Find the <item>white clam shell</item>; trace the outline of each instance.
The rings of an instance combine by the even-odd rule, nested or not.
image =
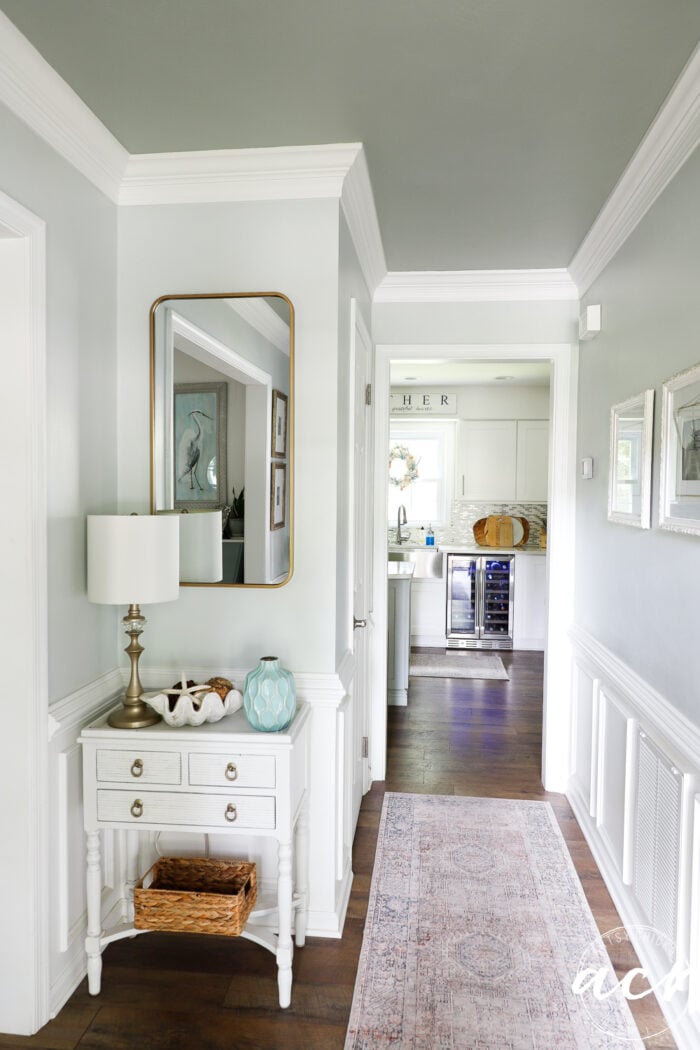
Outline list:
[[[205,694],[198,709],[194,704],[192,696],[188,694],[181,695],[176,702],[174,710],[170,710],[168,696],[164,693],[143,694],[142,699],[161,715],[166,724],[174,727],[191,726],[198,726],[206,722],[215,722],[242,707],[243,697],[240,691],[232,688],[223,701],[218,693],[212,692]]]

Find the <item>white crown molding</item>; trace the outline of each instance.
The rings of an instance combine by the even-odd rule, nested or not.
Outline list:
[[[502,302],[515,301],[578,301],[578,291],[566,269],[535,269],[531,270],[511,270],[396,272],[389,272],[374,293],[374,303]]]
[[[377,288],[386,277],[387,269],[378,218],[364,149],[360,149],[342,187],[341,204],[369,292],[371,298]]]
[[[215,150],[133,155],[129,158],[122,183],[119,201],[120,205],[135,206],[181,203],[201,203],[340,198],[344,181],[361,148],[361,144],[330,144],[332,145]]]
[[[700,45],[698,45],[615,187],[569,265],[569,271],[582,296],[612,259],[671,180],[700,143]]]
[[[124,148],[80,98],[19,31],[4,13],[0,12],[0,101],[4,104],[110,199],[117,202],[128,155]]]
[[[228,306],[280,351],[288,356],[290,352],[290,331],[289,326],[269,305],[263,297],[242,297],[226,300]]]

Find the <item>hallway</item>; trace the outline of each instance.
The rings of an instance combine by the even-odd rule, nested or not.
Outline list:
[[[539,777],[543,654],[531,652],[501,653],[510,681],[411,678],[409,707],[389,707],[388,781],[375,784],[363,800],[354,847],[355,879],[342,941],[310,937],[305,948],[295,953],[292,1006],[284,1012],[277,1007],[276,966],[272,956],[247,940],[154,934],[114,943],[105,953],[102,995],[90,998],[84,981],[58,1017],[29,1040],[0,1035],[0,1047],[32,1047],[43,1050],[254,1050],[306,1050],[310,1044],[322,1050],[342,1050],[350,1006],[368,899],[380,811],[385,791],[542,799],[551,801],[600,931],[606,932],[621,923],[565,797],[544,792]],[[664,1026],[654,1003],[644,1000],[632,1005],[643,1031],[657,1031]],[[645,1040],[650,1050],[672,1050],[677,1045],[667,1033]],[[623,948],[614,962],[621,976],[635,964]]]

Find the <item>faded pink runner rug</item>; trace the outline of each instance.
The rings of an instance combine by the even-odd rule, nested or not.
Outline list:
[[[345,1050],[376,1050],[387,1047],[415,1050],[608,1050],[612,1047],[641,1048],[643,1044],[621,993],[601,1002],[589,994],[574,994],[571,987],[581,967],[606,967],[613,983],[611,966],[550,804],[545,802],[387,793],[384,800],[368,912]]]

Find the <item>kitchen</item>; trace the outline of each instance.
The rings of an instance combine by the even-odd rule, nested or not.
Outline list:
[[[550,414],[550,363],[542,361],[397,361],[391,361],[388,510],[389,618],[388,703],[398,705],[407,704],[410,650],[525,650],[545,650],[547,599],[547,514]]]

